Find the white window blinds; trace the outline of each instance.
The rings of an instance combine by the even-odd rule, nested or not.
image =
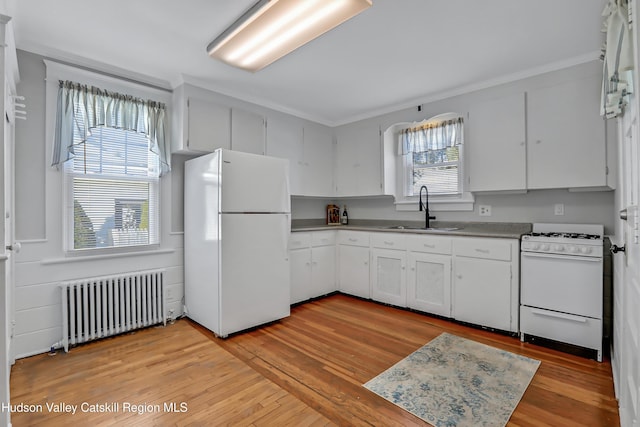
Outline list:
[[[403,130],[401,134],[401,143],[400,154],[405,156],[405,167],[406,175],[405,196],[417,195],[421,186],[426,185],[430,194],[450,195],[462,193],[460,164],[463,126],[463,121],[461,117],[455,119],[431,123]]]

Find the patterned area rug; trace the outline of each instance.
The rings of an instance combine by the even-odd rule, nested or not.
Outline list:
[[[538,368],[539,361],[445,333],[441,335],[368,382],[363,386],[436,427],[491,426],[505,426]]]

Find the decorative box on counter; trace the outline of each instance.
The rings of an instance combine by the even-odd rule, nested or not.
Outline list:
[[[340,209],[338,205],[329,204],[331,205],[327,205],[326,212],[326,219],[327,225],[340,225]]]

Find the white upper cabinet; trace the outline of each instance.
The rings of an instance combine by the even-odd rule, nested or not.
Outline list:
[[[528,166],[528,189],[599,187],[607,186],[607,168],[605,122],[599,114],[601,79],[597,74],[567,81],[557,85],[532,89],[527,94]]]
[[[260,114],[239,109],[233,107],[231,118],[231,150],[263,155],[265,154],[266,125],[266,121],[264,116]]]
[[[316,196],[322,196],[333,195],[333,133],[330,128],[324,127],[308,125],[304,127],[303,147],[304,151],[303,170],[303,187],[304,194]]]
[[[380,126],[376,123],[358,123],[351,125],[346,125],[336,129],[337,144],[336,149],[336,169],[335,173],[336,183],[336,196],[354,196],[379,195],[383,193],[382,176],[382,147]]]
[[[295,119],[276,116],[268,119],[267,134],[267,155],[288,159],[290,167],[290,186],[292,195],[317,196],[333,196],[333,133],[331,128],[320,125],[314,126]]]
[[[527,188],[526,175],[525,94],[521,92],[514,94],[470,106],[465,135],[465,152],[469,159],[469,191],[478,191],[524,190]]]
[[[218,148],[230,148],[231,122],[230,108],[213,102],[214,93],[185,84],[175,89],[173,96],[172,135],[172,152],[179,153],[202,153],[211,152]]]
[[[304,194],[303,175],[303,129],[302,124],[292,119],[277,116],[269,118],[267,126],[267,142],[266,151],[268,156],[289,159],[290,190],[292,195],[300,195]]]

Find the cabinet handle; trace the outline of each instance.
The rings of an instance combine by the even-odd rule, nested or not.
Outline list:
[[[475,251],[479,253],[488,254],[490,253],[490,250],[486,249],[482,249],[476,248]]]
[[[415,267],[411,267],[411,271],[415,271]]]
[[[535,143],[537,144],[541,144],[542,141],[540,140],[536,140]]]
[[[582,317],[556,312],[551,312],[539,310],[531,309],[532,314],[537,315],[557,318],[567,320],[573,321],[581,323],[586,323],[587,319]]]
[[[456,276],[458,279],[462,279],[464,277],[462,275],[458,275]]]
[[[296,245],[300,245],[301,243],[301,241],[294,241],[293,244]]]
[[[402,270],[406,270],[404,269],[407,267],[403,266],[401,268]]]
[[[323,243],[327,243],[329,240],[327,238],[323,238],[322,241]]]
[[[311,265],[310,262],[306,262],[305,265],[310,266]]]
[[[366,261],[365,260],[364,265],[368,265],[368,262]]]
[[[351,242],[357,242],[357,239],[351,238],[347,239]]]
[[[431,249],[435,248],[435,244],[425,244],[427,243],[423,244],[423,246],[429,248],[433,248]]]
[[[391,246],[395,244],[393,242],[385,241],[384,240],[384,244],[387,245],[391,245]]]

